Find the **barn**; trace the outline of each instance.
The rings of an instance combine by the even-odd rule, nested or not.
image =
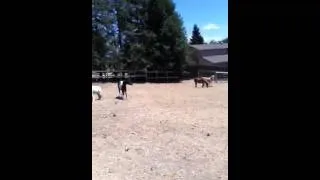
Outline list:
[[[197,74],[202,71],[224,71],[228,72],[228,43],[219,43],[217,44],[205,44],[193,45],[189,45],[187,58],[187,62],[188,68],[190,72],[194,72],[191,74]]]

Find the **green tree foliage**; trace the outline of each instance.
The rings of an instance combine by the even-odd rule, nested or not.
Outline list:
[[[184,28],[182,19],[176,11],[175,13],[175,6],[172,0],[164,0],[160,1],[156,0],[150,0],[148,8],[148,17],[146,25],[151,32],[148,33],[153,40],[149,41],[148,47],[152,47],[149,50],[148,57],[151,61],[152,65],[149,69],[166,70],[174,70],[179,71],[185,61],[185,57],[187,45],[187,41]]]
[[[108,61],[114,58],[116,52],[115,43],[115,38],[116,32],[114,26],[115,21],[115,17],[114,12],[112,8],[112,4],[110,0],[93,0],[92,3],[92,68],[102,70],[100,69],[105,69]]]
[[[97,18],[93,20],[93,67],[101,67],[105,63],[109,61],[108,58],[112,59],[117,61],[118,68],[131,69],[168,70],[173,70],[180,71],[185,62],[187,43],[185,32],[182,19],[175,10],[175,6],[172,0],[97,0],[95,9],[93,12]],[[107,56],[109,51],[113,56]]]
[[[228,37],[224,39],[221,41],[224,43],[228,43]]]
[[[103,69],[103,63],[105,55],[107,51],[107,49],[106,40],[102,37],[100,33],[96,32],[95,31],[92,35],[92,57],[93,61],[92,66],[93,69]]]
[[[190,44],[204,44],[204,39],[201,35],[199,27],[195,24],[193,28],[191,40],[190,38]]]
[[[208,43],[211,44],[217,44],[218,42],[214,40],[212,40]]]

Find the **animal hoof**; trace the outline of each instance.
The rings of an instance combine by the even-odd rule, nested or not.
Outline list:
[[[129,148],[127,147],[125,147],[125,151],[128,152],[129,150]]]

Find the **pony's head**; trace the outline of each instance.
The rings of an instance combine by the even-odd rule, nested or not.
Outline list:
[[[212,75],[210,78],[211,82],[212,81],[215,79],[215,75]]]

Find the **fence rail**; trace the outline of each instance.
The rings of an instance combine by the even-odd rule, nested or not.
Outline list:
[[[210,77],[214,75],[216,81],[227,81],[228,79],[228,72],[220,71],[203,70],[202,70],[200,72],[199,70],[198,76],[201,76]]]
[[[116,71],[92,71],[92,80],[95,81],[102,81],[106,82],[110,81],[113,82],[117,81],[117,79],[125,77],[129,77],[132,81],[149,82],[166,82],[179,81],[186,77],[183,76],[188,76],[188,79],[190,75],[180,75],[179,73],[172,71],[140,71],[118,70]],[[217,71],[207,70],[200,70],[202,71],[198,71],[198,76],[202,76],[209,77],[213,75],[214,75],[216,80],[227,80],[228,78],[228,72]]]
[[[177,72],[171,71],[138,71],[118,70],[116,71],[92,71],[92,80],[97,81],[115,81],[119,78],[125,77],[129,77],[133,81],[142,81],[146,82],[151,81],[159,81],[164,82],[179,81],[181,78]]]

